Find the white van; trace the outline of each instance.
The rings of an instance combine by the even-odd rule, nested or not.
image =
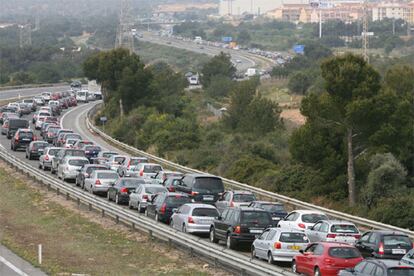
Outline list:
[[[88,93],[89,95],[88,91],[84,90],[80,90],[82,91],[77,91],[76,94],[76,98],[77,102],[81,102],[88,103]]]
[[[41,95],[45,102],[47,102],[51,100],[51,92],[43,92]]]

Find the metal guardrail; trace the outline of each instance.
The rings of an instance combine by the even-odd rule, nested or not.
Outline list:
[[[358,225],[372,229],[381,229],[402,232],[410,236],[411,239],[414,239],[414,231],[375,221],[363,218],[349,214],[329,209],[279,194],[271,192],[252,186],[232,180],[224,178],[222,177],[224,184],[234,188],[248,190],[257,194],[258,195],[277,201],[293,205],[297,208],[310,209],[321,211],[325,213],[329,216],[343,220],[348,220]],[[98,103],[89,110],[86,121],[87,126],[90,131],[94,132],[111,143],[119,147],[138,155],[146,157],[161,164],[186,173],[206,173],[201,171],[186,167],[172,162],[137,149],[131,146],[117,140],[108,135],[92,124],[90,120],[91,114],[96,112],[100,104]]]
[[[188,248],[194,254],[198,254],[206,258],[216,265],[220,265],[231,271],[236,271],[242,275],[273,275],[290,276],[297,275],[287,270],[264,262],[259,260],[251,259],[250,257],[209,242],[199,237],[177,231],[166,225],[158,222],[132,211],[110,203],[103,198],[84,192],[77,188],[40,171],[32,166],[19,159],[2,148],[0,151],[0,158],[12,165],[18,170],[32,177],[50,189],[56,190],[57,194],[66,196],[67,200],[72,199],[77,202],[78,206],[82,203],[89,206],[89,210],[95,209],[100,211],[103,216],[113,217],[117,222],[121,221],[129,225],[135,230],[138,226],[140,231],[145,231],[152,237],[168,242],[170,244],[175,244],[181,248]]]

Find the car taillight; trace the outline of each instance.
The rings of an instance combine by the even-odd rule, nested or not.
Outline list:
[[[3,126],[4,128],[8,128],[9,126],[9,124],[8,123],[4,123]]]
[[[199,194],[198,192],[192,191],[191,194],[191,196],[195,196]]]
[[[360,239],[361,237],[361,235],[360,234],[356,234],[355,236],[354,234],[355,239]]]
[[[124,187],[122,188],[121,188],[120,192],[123,193],[128,193],[128,189]]]
[[[140,176],[143,176],[143,172],[144,173],[142,168],[140,171]]]
[[[148,195],[143,195],[142,197],[143,199],[148,200],[149,199]]]
[[[327,234],[327,238],[336,238],[336,234]]]
[[[36,142],[37,138],[34,134],[33,139],[34,142],[35,140]]]
[[[131,160],[129,160],[127,166],[128,170],[130,168]]]
[[[283,245],[279,242],[275,242],[274,244],[274,248],[277,249],[281,249],[281,245]]]
[[[379,253],[380,255],[384,255],[384,246],[382,242],[380,242],[379,247]]]
[[[19,135],[17,133],[15,136],[15,141],[19,141]]]
[[[159,212],[162,214],[165,214],[166,210],[166,203],[163,203],[161,207]]]
[[[195,223],[192,217],[190,215],[188,218],[188,223]]]
[[[239,234],[241,233],[241,229],[240,226],[235,226],[234,231],[234,233]]]
[[[299,222],[298,227],[304,229],[306,228],[305,224],[301,223],[300,224]]]
[[[98,179],[95,181],[95,185],[101,185],[101,183],[99,179]]]
[[[324,258],[324,263],[328,264],[329,265],[333,265],[334,264],[334,260],[329,258]]]
[[[230,201],[230,207],[234,207],[234,202],[232,201]]]
[[[175,191],[174,187],[170,187],[172,186],[168,187],[168,191],[170,192],[174,192]]]
[[[412,247],[414,250],[414,244],[413,242]]]
[[[47,154],[44,159],[47,161],[49,160],[49,156]]]

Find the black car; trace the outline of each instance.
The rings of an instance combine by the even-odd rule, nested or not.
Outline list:
[[[225,240],[228,249],[235,249],[239,243],[252,244],[256,237],[260,236],[265,229],[272,226],[272,219],[269,212],[263,211],[265,210],[246,207],[232,207],[224,210],[221,215],[216,219],[213,222],[210,229],[210,241],[217,244],[219,240]]]
[[[30,129],[18,129],[11,140],[11,148],[14,152],[15,151],[19,148],[26,148],[30,143],[36,139],[34,132]]]
[[[128,204],[129,202],[129,195],[130,193],[135,191],[141,184],[146,184],[145,180],[141,178],[120,178],[114,185],[109,188],[107,194],[107,198],[109,201],[113,200],[117,204]]]
[[[274,226],[276,226],[278,222],[288,214],[283,204],[283,203],[276,202],[260,201],[252,201],[248,207],[257,208],[262,209],[270,213],[273,221]]]
[[[26,149],[26,158],[30,160],[34,159],[38,159],[43,153],[44,149],[50,145],[47,142],[43,141],[32,141]]]
[[[93,164],[85,164],[82,168],[80,172],[78,174],[75,180],[76,186],[80,186],[84,190],[85,178],[89,178],[93,171],[98,170],[110,170],[106,167],[108,166]]]
[[[98,157],[99,152],[103,151],[101,150],[103,149],[99,146],[93,145],[85,145],[81,148],[85,151],[85,154],[89,161],[92,162],[92,160]]]
[[[221,178],[216,176],[201,174],[185,174],[181,180],[175,188],[177,191],[189,194],[194,201],[197,202],[209,203],[214,204],[218,200],[220,196],[224,191],[224,186]]]
[[[8,127],[7,134],[6,134],[8,139],[11,139],[14,135],[18,129],[25,129],[29,128],[29,121],[22,119],[10,118],[8,121]]]
[[[148,205],[146,210],[145,215],[154,219],[168,224],[173,213],[173,210],[178,208],[184,204],[192,201],[189,195],[180,193],[175,193],[167,192],[169,193],[164,193],[156,195],[152,200],[152,202]]]
[[[383,276],[414,276],[414,267],[407,265],[403,264],[399,261],[395,260],[384,260],[372,259],[368,259],[360,262],[354,268],[350,268],[343,270],[339,271],[338,276],[351,276],[355,275],[362,276],[370,276],[374,275]]]
[[[407,235],[403,233],[391,231],[374,230],[365,233],[356,243],[355,245],[359,250],[363,257],[371,257],[385,259],[394,259],[399,260],[413,247],[413,243]]]

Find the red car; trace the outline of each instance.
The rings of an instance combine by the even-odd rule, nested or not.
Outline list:
[[[338,243],[320,242],[310,244],[304,251],[300,251],[301,254],[295,256],[292,262],[292,268],[293,272],[307,275],[324,276],[336,276],[341,269],[352,268],[363,259],[358,249],[349,244],[343,243]]]

